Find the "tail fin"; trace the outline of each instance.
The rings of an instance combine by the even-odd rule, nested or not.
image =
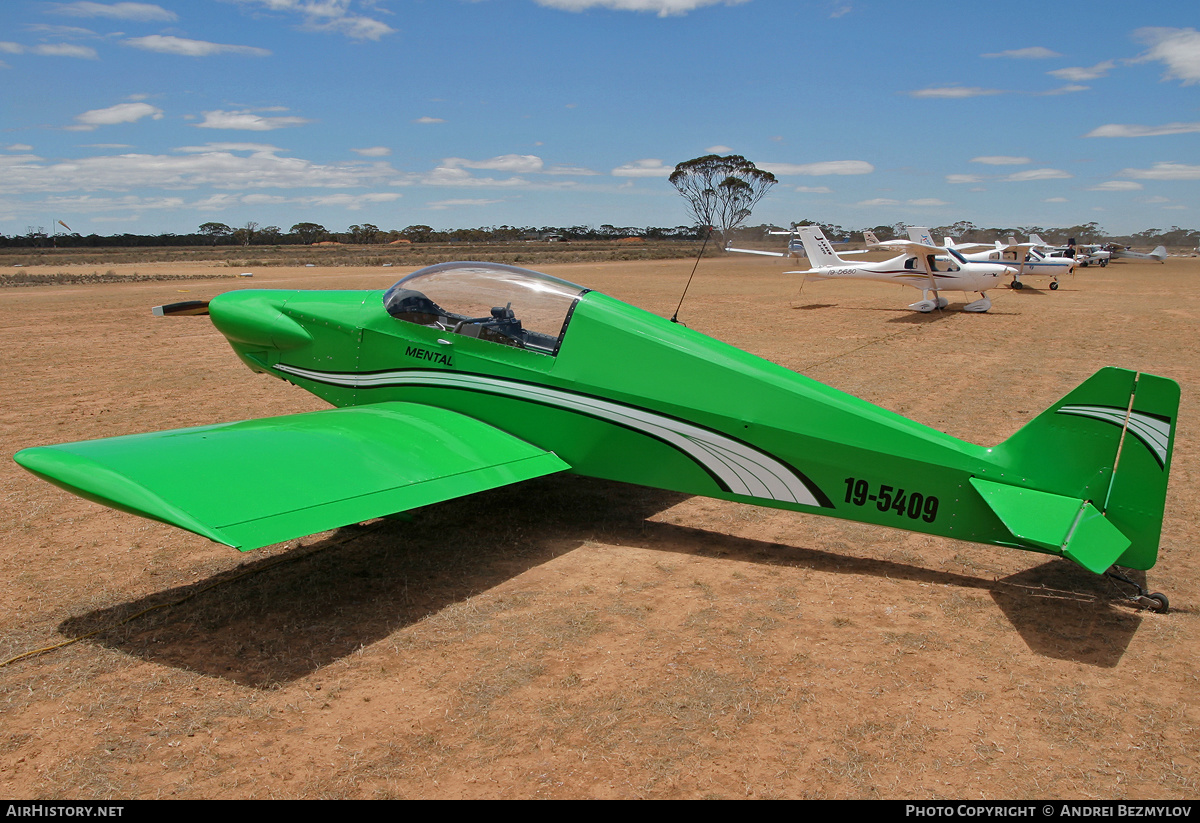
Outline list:
[[[907,230],[909,238],[912,242],[918,243],[929,246],[936,246],[932,238],[931,231],[928,227],[921,227],[909,226]]]
[[[823,234],[820,228],[816,226],[799,226],[796,230],[800,236],[803,246],[812,266],[816,268],[827,266],[843,265],[847,262],[839,257]]]
[[[1150,254],[1150,257],[1161,262],[1165,262],[1167,251],[1165,246],[1160,245],[1153,250]]]
[[[1157,559],[1180,395],[1179,384],[1166,378],[1115,368],[1102,369],[992,451],[1009,477],[989,478],[985,485],[1003,487],[998,498],[987,501],[1006,524],[1024,517],[1031,534],[1023,535],[1034,544],[1057,550],[1099,574],[1113,563],[1141,570],[1152,568]],[[1047,521],[1056,519],[1068,525],[1059,546]],[[1052,513],[1048,510],[1069,499],[1077,504],[1073,514]],[[1045,519],[1032,523],[1042,512],[1029,510],[1043,507]],[[1100,514],[1107,523],[1097,522]]]
[[[863,234],[864,236],[864,241],[869,245],[878,245],[880,242],[872,230],[864,230]]]
[[[1041,239],[1039,235],[1035,233],[1030,233],[1030,242],[1039,245],[1043,246],[1048,245]]]

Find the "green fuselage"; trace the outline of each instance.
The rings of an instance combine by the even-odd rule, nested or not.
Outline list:
[[[398,400],[446,408],[477,419],[558,455],[579,474],[692,494],[816,513],[986,543],[1021,546],[968,484],[971,477],[1005,478],[1002,456],[914,422],[706,336],[596,292],[585,293],[576,304],[557,355],[513,347],[398,320],[382,310],[382,292],[234,292],[212,301],[213,319],[248,366],[292,382],[340,407]],[[236,307],[256,300],[282,308],[271,331],[243,329],[228,316],[268,318]]]

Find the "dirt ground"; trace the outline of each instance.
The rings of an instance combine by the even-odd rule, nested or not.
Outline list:
[[[1197,683],[1200,478],[1200,260],[1133,261],[1082,270],[1058,289],[995,290],[990,314],[964,314],[954,293],[948,311],[922,316],[906,309],[916,291],[878,284],[800,283],[772,258],[704,260],[679,318],[701,331],[969,441],[997,443],[1105,364],[1175,378],[1184,390],[1159,563],[1144,579],[1172,601],[1168,615],[1138,611],[1114,584],[1058,559],[821,518],[556,475],[416,512],[413,522],[375,521],[243,555],[186,532],[95,506],[37,480],[7,459],[0,464],[0,660],[79,637],[82,641],[0,667],[0,795],[12,798],[1077,798],[1186,799],[1198,796],[1200,699]],[[381,288],[400,278],[401,268],[268,268],[249,278],[0,289],[3,449],[312,410],[324,405],[299,389],[244,369],[206,318],[152,319],[149,306],[244,287]],[[545,270],[669,317],[691,268],[690,260],[546,266]],[[158,264],[169,274],[206,274],[202,264]],[[113,270],[149,272],[154,266],[122,263]]]

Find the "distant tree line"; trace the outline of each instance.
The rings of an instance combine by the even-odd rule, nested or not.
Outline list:
[[[438,230],[426,225],[411,225],[401,229],[384,230],[371,223],[356,224],[343,231],[331,230],[320,224],[309,222],[296,223],[287,232],[277,226],[264,226],[252,221],[236,228],[216,221],[204,223],[193,233],[145,235],[126,233],[111,235],[68,233],[49,233],[42,227],[30,227],[25,234],[9,236],[0,233],[0,247],[121,247],[309,245],[327,242],[359,245],[386,244],[404,240],[413,243],[508,243],[513,242],[607,240],[634,238],[649,240],[702,240],[704,229],[693,226],[659,227],[619,227],[608,224],[599,226],[537,227],[494,226],[445,230]]]
[[[334,231],[314,222],[299,222],[286,231],[277,226],[261,226],[254,221],[235,228],[219,222],[206,222],[189,234],[162,233],[158,235],[49,233],[42,227],[29,227],[24,235],[0,235],[0,247],[47,248],[53,246],[65,248],[308,245],[325,242],[360,245],[385,244],[403,241],[414,243],[509,243],[539,241],[598,241],[627,239],[691,241],[704,239],[707,228],[701,225],[666,227],[600,226],[534,227],[500,226],[439,230],[426,225],[411,225],[401,229],[385,230],[369,223],[351,225],[344,231]],[[937,240],[948,235],[957,241],[990,243],[1014,235],[1023,240],[1034,232],[1048,242],[1060,244],[1073,237],[1077,243],[1114,243],[1136,246],[1200,247],[1200,230],[1173,226],[1169,229],[1148,229],[1129,235],[1111,235],[1095,222],[1062,228],[1035,226],[979,227],[968,221],[931,228]],[[830,239],[861,240],[861,230],[804,219],[792,225],[818,225]],[[791,228],[765,224],[733,230],[729,239],[763,239],[768,231]],[[864,227],[874,232],[881,240],[906,236],[907,223]]]

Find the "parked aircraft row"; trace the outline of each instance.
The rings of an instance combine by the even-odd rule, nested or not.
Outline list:
[[[1007,243],[957,243],[948,236],[939,247],[926,227],[908,227],[909,238],[880,241],[872,231],[863,231],[868,249],[837,252],[818,226],[799,226],[790,231],[771,231],[770,234],[786,234],[790,237],[786,253],[725,246],[727,251],[790,258],[807,257],[813,266],[809,270],[785,272],[803,275],[806,280],[853,279],[900,284],[916,288],[922,292],[922,298],[908,307],[924,313],[945,307],[948,301],[939,295],[943,290],[980,294],[962,308],[969,312],[987,312],[992,305],[986,290],[999,286],[1003,278],[1010,276],[1012,289],[1023,289],[1025,276],[1050,276],[1049,289],[1058,290],[1061,276],[1072,273],[1076,266],[1106,265],[1112,256],[1164,260],[1167,253],[1162,245],[1147,255],[1116,246],[1050,246],[1034,233],[1026,244],[1010,237]],[[880,249],[900,252],[900,256],[881,262],[857,262],[845,259],[851,255],[864,254]]]

